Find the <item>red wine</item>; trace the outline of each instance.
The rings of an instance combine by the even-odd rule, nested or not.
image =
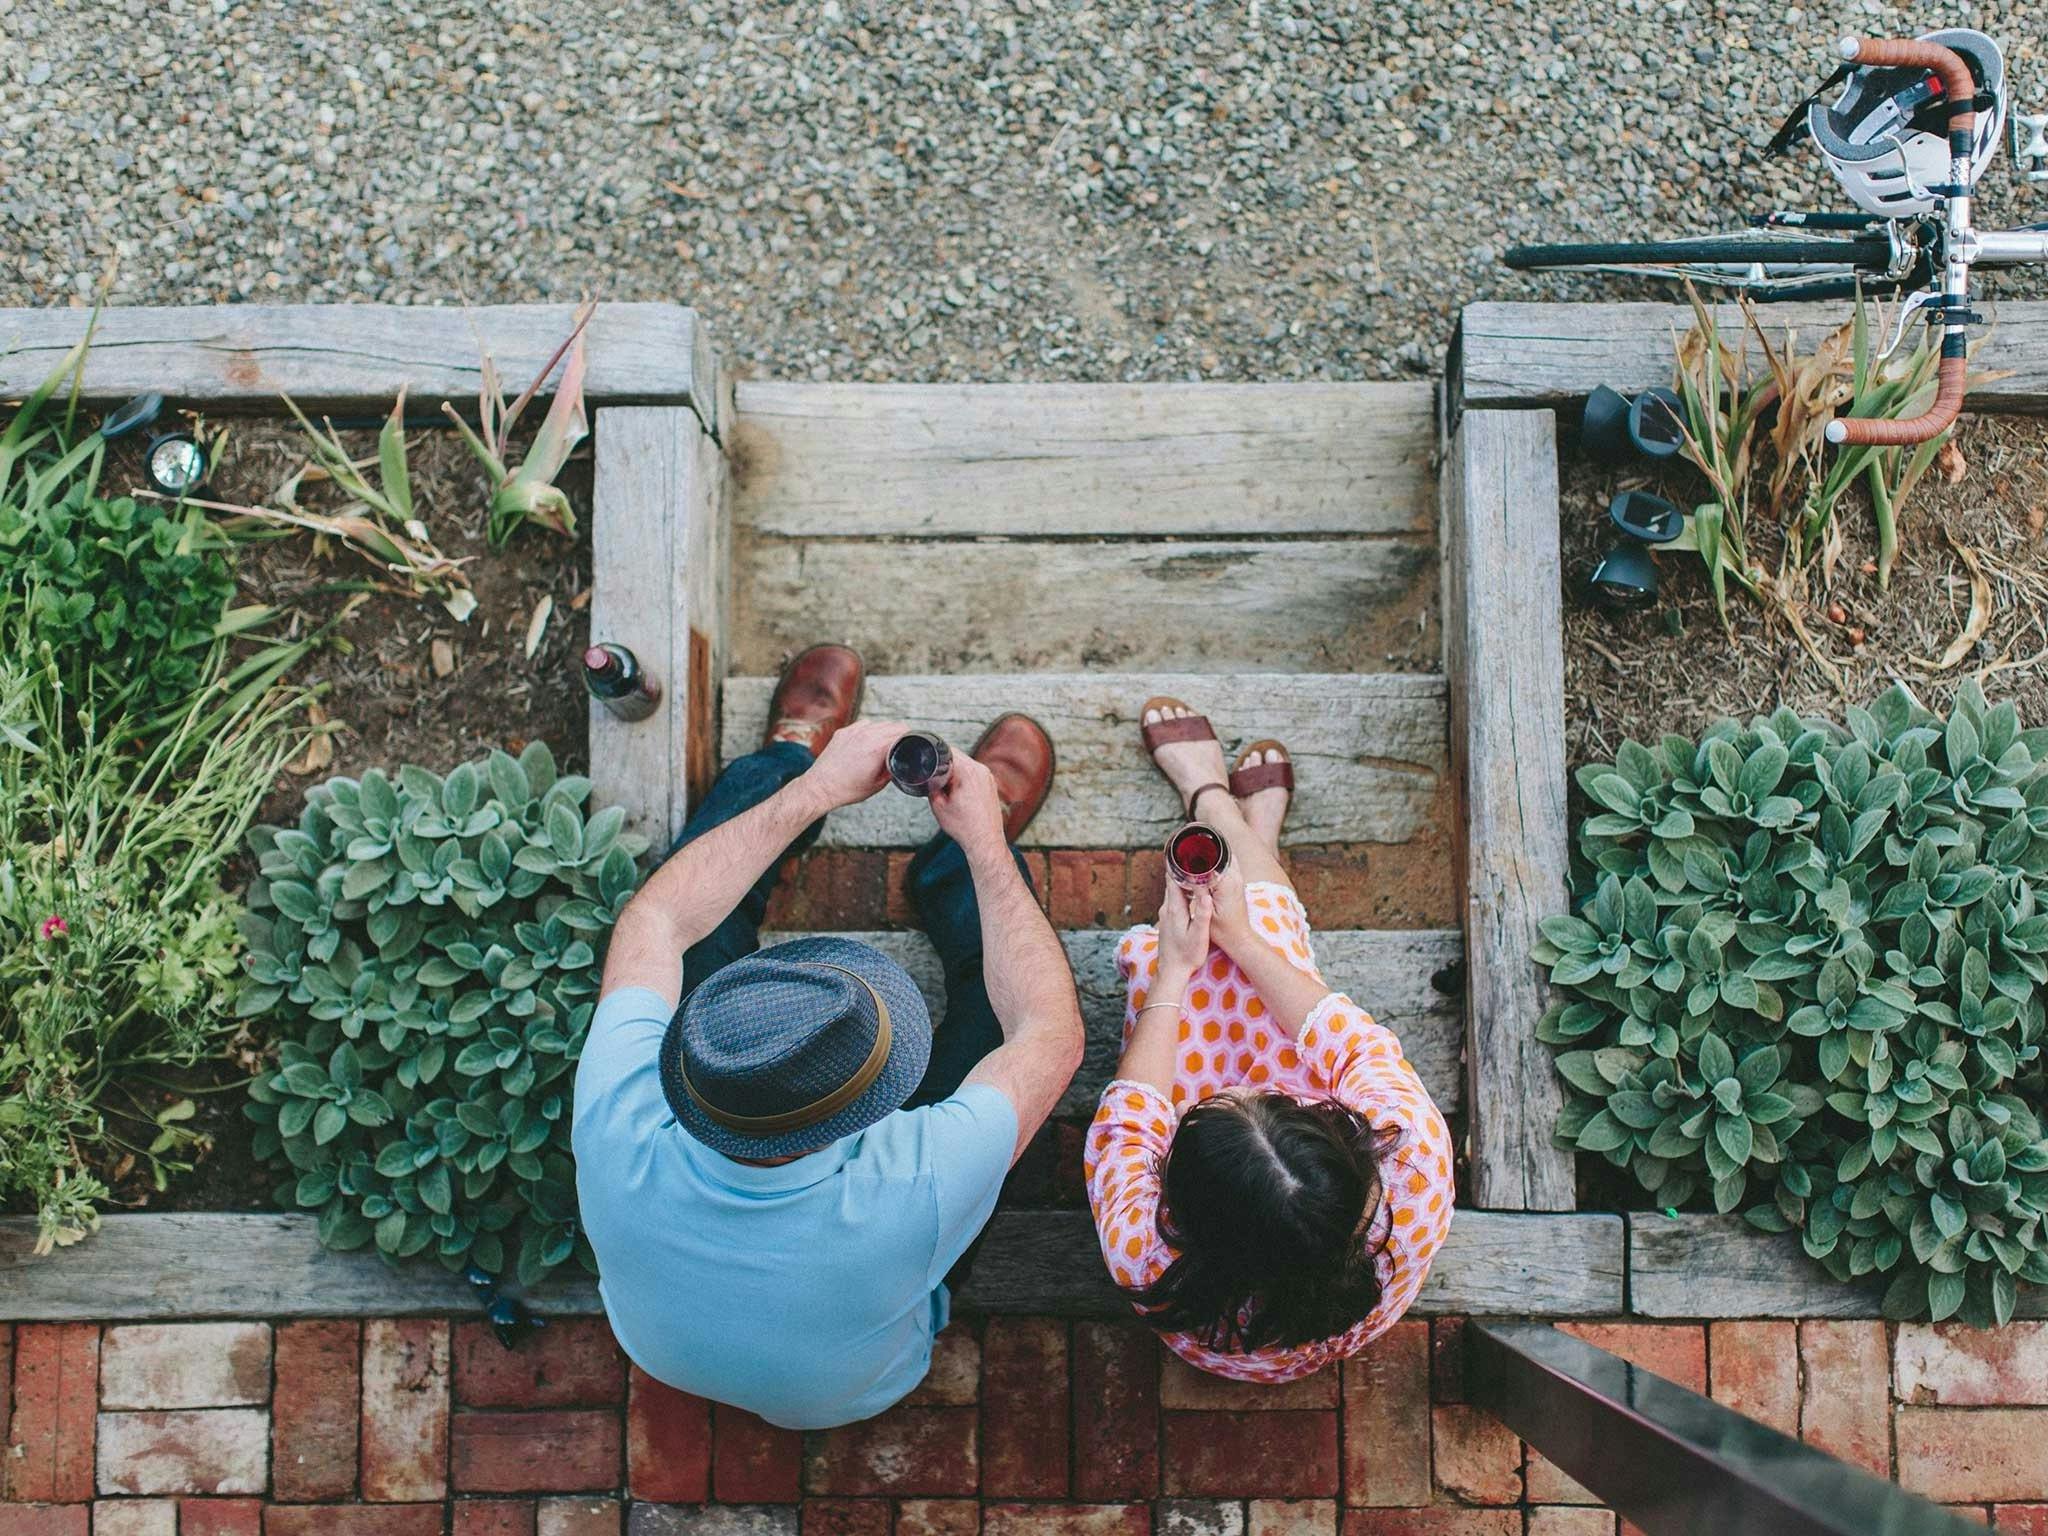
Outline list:
[[[621,645],[605,642],[591,645],[581,656],[585,690],[614,715],[627,722],[647,719],[661,703],[660,684],[642,670],[633,652]]]
[[[898,739],[891,748],[887,762],[888,772],[895,787],[907,794],[923,797],[943,788],[950,778],[952,755],[949,745],[936,735],[914,731]]]
[[[1197,821],[1191,821],[1178,828],[1167,840],[1165,855],[1168,875],[1179,885],[1188,890],[1200,889],[1214,883],[1229,865],[1229,849],[1222,835],[1207,825]]]

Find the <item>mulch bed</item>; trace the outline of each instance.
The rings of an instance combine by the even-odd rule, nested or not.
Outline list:
[[[1591,464],[1577,449],[1575,420],[1561,428],[1567,751],[1571,766],[1610,759],[1624,738],[1650,743],[1669,731],[1694,736],[1719,717],[1749,718],[1780,706],[1838,720],[1848,703],[1866,704],[1894,682],[1904,682],[1929,709],[1944,710],[1962,681],[1975,676],[1993,701],[2014,700],[2025,725],[2048,723],[2048,423],[2030,417],[1967,417],[1956,435],[1960,475],[1952,483],[1938,467],[1925,478],[1900,519],[1902,550],[1886,591],[1875,576],[1876,533],[1866,496],[1854,489],[1835,509],[1843,540],[1830,581],[1814,564],[1807,630],[1842,678],[1840,690],[1787,624],[1730,583],[1728,607],[1733,636],[1721,628],[1700,559],[1687,551],[1659,554],[1660,601],[1649,611],[1616,616],[1590,601],[1587,577],[1617,536],[1606,516],[1607,503],[1618,489],[1644,485],[1687,508],[1703,498],[1703,481],[1689,465],[1658,477]],[[1967,625],[1973,601],[1972,556],[1989,586],[1989,626],[1953,666],[1934,666]],[[1776,549],[1752,533],[1752,552],[1774,566]],[[1841,622],[1827,618],[1829,603],[1840,604]]]
[[[484,540],[487,477],[454,431],[427,429],[409,436],[409,461],[416,510],[442,552],[464,564],[478,604],[466,622],[456,623],[437,599],[415,595],[388,581],[357,553],[305,532],[247,546],[239,559],[237,604],[269,603],[285,614],[276,631],[305,635],[343,614],[329,637],[293,674],[296,684],[320,690],[318,704],[333,727],[328,752],[293,765],[262,809],[264,821],[295,822],[307,788],[331,776],[415,763],[440,773],[497,745],[515,753],[529,741],[547,741],[565,772],[587,766],[586,701],[575,661],[589,635],[591,469],[587,447],[560,477],[576,511],[578,531],[570,540],[535,526],[516,531],[503,551],[490,551]],[[229,1060],[204,1066],[179,1091],[193,1091],[201,1107],[195,1126],[214,1139],[213,1151],[162,1195],[135,1179],[117,1192],[125,1203],[167,1210],[268,1209],[274,1172],[250,1159],[251,1125],[241,1113],[245,1080],[260,1066],[264,1040],[246,1032]],[[211,486],[212,500],[272,505],[277,488],[306,458],[303,435],[290,420],[235,421]],[[533,655],[525,654],[530,619],[544,598],[552,611]],[[374,432],[344,432],[344,443],[359,457],[375,456]],[[128,488],[119,462],[102,482],[109,492]],[[330,490],[304,498],[316,510],[339,502]],[[445,642],[445,676],[435,666],[435,641]]]

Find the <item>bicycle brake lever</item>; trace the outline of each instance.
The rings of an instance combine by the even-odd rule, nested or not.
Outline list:
[[[2011,114],[2011,124],[2014,164],[2027,180],[2037,182],[2048,181],[2048,112],[2036,114]]]
[[[1927,291],[1913,293],[1902,304],[1896,328],[1889,343],[1879,355],[1877,360],[1879,364],[1887,363],[1904,343],[1908,328],[1923,309],[1935,302],[1935,296]]]

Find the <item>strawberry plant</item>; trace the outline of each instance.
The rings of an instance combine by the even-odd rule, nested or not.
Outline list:
[[[2010,702],[1993,708],[1972,682],[1944,720],[1897,686],[1838,726],[1780,711],[1744,726],[1723,719],[1696,741],[1670,735],[1654,748],[1627,741],[1612,761],[1580,769],[1577,782],[1595,808],[1577,827],[1576,911],[1547,920],[1534,959],[1548,969],[1555,1000],[1538,1027],[1569,1090],[1557,1140],[1628,1171],[1660,1207],[1705,1201],[1766,1231],[1797,1231],[1807,1252],[1839,1280],[1884,1276],[1887,1315],[2002,1323],[2012,1315],[2020,1283],[2048,1283],[2048,1138],[2041,1121],[2048,929],[2039,887],[2048,876],[2048,730],[2023,730]]]

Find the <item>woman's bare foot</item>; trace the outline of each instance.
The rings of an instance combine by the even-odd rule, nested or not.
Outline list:
[[[1221,744],[1211,735],[1198,739],[1165,742],[1152,749],[1153,759],[1180,795],[1183,806],[1187,806],[1191,795],[1206,784],[1225,785],[1227,777]],[[1199,718],[1199,712],[1178,700],[1161,698],[1148,701],[1140,722],[1145,726],[1156,726],[1169,721]]]
[[[1237,799],[1246,822],[1254,834],[1278,856],[1279,836],[1292,796],[1292,789],[1283,784],[1274,784]],[[1263,764],[1276,764],[1288,761],[1284,751],[1271,746],[1259,745],[1240,753],[1233,770],[1239,771]]]

